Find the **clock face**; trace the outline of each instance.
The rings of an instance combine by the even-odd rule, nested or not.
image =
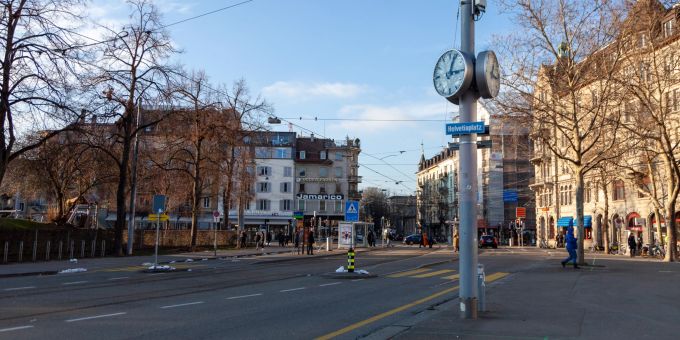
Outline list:
[[[498,95],[500,88],[500,68],[495,53],[492,51],[484,51],[479,53],[475,67],[475,75],[477,84],[477,88],[481,97],[487,99],[493,98]]]
[[[491,52],[487,56],[485,64],[485,74],[489,91],[492,97],[496,97],[498,95],[500,88],[500,68],[495,53]]]
[[[466,81],[469,76],[467,70],[468,65],[462,53],[456,50],[451,50],[446,52],[441,56],[436,64],[434,71],[433,78],[434,85],[436,90],[440,95],[448,98],[458,94],[463,88]]]

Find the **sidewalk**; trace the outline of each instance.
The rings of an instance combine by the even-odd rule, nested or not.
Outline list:
[[[637,260],[621,261],[617,259],[602,258],[597,260],[596,265],[577,270],[570,268],[563,269],[556,260],[545,260],[526,267],[497,282],[491,284],[486,288],[487,312],[480,312],[477,320],[464,320],[459,317],[458,298],[439,306],[423,320],[412,325],[402,321],[400,325],[405,330],[394,337],[400,339],[634,339],[640,338],[677,339],[680,329],[677,317],[680,306],[680,290],[676,287],[680,279],[680,264],[643,261]]]
[[[154,256],[138,256],[82,258],[72,262],[68,260],[41,262],[25,262],[0,265],[0,279],[4,277],[41,275],[50,275],[55,274],[62,270],[80,268],[84,268],[89,271],[131,266],[139,266],[140,270],[151,265],[154,261]],[[217,258],[212,250],[163,255],[158,256],[159,264],[168,264],[187,261],[196,261],[218,259],[232,259],[250,257],[259,257],[268,259],[272,261],[285,261],[312,257],[307,255],[298,255],[293,247],[282,247],[276,246],[270,246],[257,250],[252,247],[240,249],[217,250]],[[313,257],[322,257],[344,254],[345,250],[334,248],[327,252],[324,247],[321,249],[315,248]],[[361,252],[370,250],[359,248],[356,252]]]

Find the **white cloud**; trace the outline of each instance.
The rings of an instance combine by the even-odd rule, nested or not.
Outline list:
[[[312,97],[352,98],[366,92],[366,87],[361,85],[346,83],[322,83],[308,84],[300,82],[291,82],[279,81],[262,89],[265,96],[284,97],[300,100],[308,99]]]

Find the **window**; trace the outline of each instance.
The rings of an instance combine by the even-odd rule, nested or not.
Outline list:
[[[258,182],[257,185],[257,192],[262,193],[270,192],[271,191],[271,187],[269,182]]]
[[[674,89],[673,92],[672,98],[673,100],[672,111],[676,111],[680,110],[680,89]]]
[[[647,63],[641,62],[639,66],[640,72],[640,80],[643,82],[648,82],[651,80],[650,65]]]
[[[306,168],[298,168],[298,177],[306,177]]]
[[[335,167],[334,170],[334,174],[336,178],[341,178],[343,175],[342,167]]]
[[[343,205],[341,200],[338,200],[334,201],[335,208],[335,212],[342,213],[344,212]]]
[[[321,194],[325,194],[326,192],[326,188],[325,184],[320,184],[319,189],[319,193]]]
[[[671,19],[661,24],[663,25],[662,29],[663,33],[663,37],[666,38],[670,37],[674,32],[674,21],[675,20]]]
[[[340,194],[342,191],[342,187],[341,183],[336,183],[335,186],[335,192],[336,194]]]
[[[567,194],[568,196],[568,204],[571,205],[572,203],[573,192],[572,189],[572,185],[569,185]]]
[[[336,152],[335,155],[335,160],[337,161],[341,161],[343,160],[343,156],[344,156],[342,152]]]
[[[591,187],[590,183],[588,183],[585,185],[585,189],[584,198],[585,203],[590,203],[591,199]]]
[[[210,208],[210,197],[204,197],[203,200],[203,208]]]
[[[327,152],[325,151],[321,151],[320,154],[320,159],[325,160],[327,157]]]
[[[287,159],[291,158],[291,150],[287,148],[277,148],[275,149],[274,158],[281,159]]]
[[[320,167],[319,170],[319,177],[325,178],[328,177],[328,168],[324,167]]]
[[[280,203],[280,211],[291,211],[292,209],[292,200],[281,200]]]
[[[260,176],[270,176],[271,174],[271,167],[265,166],[257,166],[257,174]]]
[[[256,147],[255,150],[255,157],[261,159],[271,158],[271,152],[270,148],[266,147]]]
[[[305,211],[305,200],[298,200],[298,210],[301,211]]]
[[[280,184],[280,192],[284,193],[288,193],[290,192],[292,187],[292,183],[288,182],[283,182],[281,183]]]
[[[292,167],[284,167],[284,177],[292,177]]]
[[[257,205],[257,210],[267,211],[270,210],[271,203],[270,200],[264,199],[258,199],[256,203]]]
[[[299,151],[299,159],[306,159],[306,152],[304,151]]]
[[[616,180],[614,183],[613,188],[613,192],[612,199],[615,200],[624,200],[625,198],[625,185],[623,181],[624,180]]]
[[[649,41],[649,38],[647,33],[642,33],[639,35],[638,46],[638,47],[643,48],[647,46]]]
[[[319,203],[319,210],[323,212],[327,211],[326,210],[326,201],[324,200],[320,200]]]
[[[299,188],[298,192],[303,193],[305,192],[305,183],[299,183]]]
[[[599,104],[599,99],[597,91],[592,91],[591,94],[591,104],[593,109],[597,108]]]

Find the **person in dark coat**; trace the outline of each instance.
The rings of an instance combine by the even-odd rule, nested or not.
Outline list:
[[[573,225],[570,221],[570,225],[567,231],[566,240],[566,249],[569,253],[569,257],[562,261],[561,262],[563,269],[567,263],[573,261],[574,269],[579,269],[576,252],[577,246],[577,241],[574,236]]]
[[[636,250],[637,246],[634,235],[631,233],[628,238],[628,242],[629,250],[630,257],[634,257],[635,255]]]
[[[315,241],[314,237],[314,233],[310,230],[309,234],[308,232],[307,247],[307,255],[313,255],[313,246]]]
[[[300,244],[301,238],[301,232],[296,232],[294,238],[294,246],[296,250],[298,255],[301,253],[301,248]]]
[[[373,246],[373,244],[375,236],[374,237],[373,231],[369,231],[367,238],[368,242],[368,246],[371,247]]]
[[[242,248],[246,248],[247,246],[246,242],[247,240],[246,234],[245,231],[241,231],[240,238],[240,247]]]

